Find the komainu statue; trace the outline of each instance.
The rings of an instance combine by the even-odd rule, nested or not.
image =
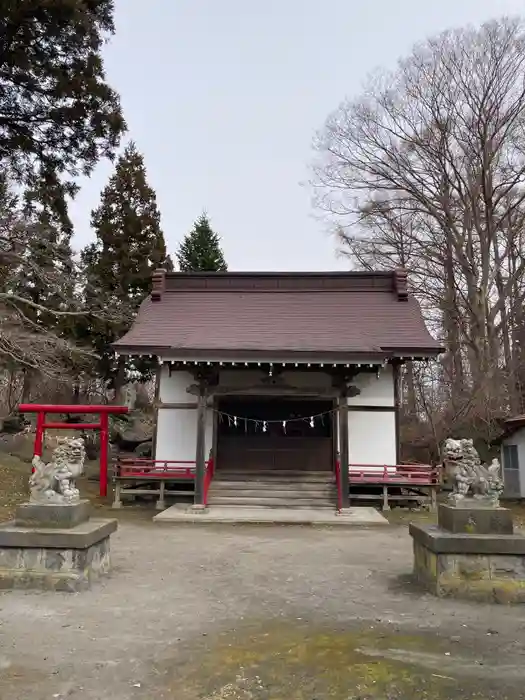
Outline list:
[[[450,502],[457,504],[467,497],[472,497],[476,499],[490,503],[493,507],[499,507],[499,499],[503,489],[503,482],[499,460],[493,459],[491,465],[482,465],[477,451],[474,447],[473,439],[465,439],[457,440],[450,438],[444,442],[442,450],[443,460],[443,468],[451,478],[453,489],[449,497]]]
[[[58,438],[58,446],[54,449],[51,462],[47,464],[37,454],[33,458],[32,463],[34,470],[30,478],[30,502],[42,504],[70,504],[77,503],[80,499],[80,494],[73,481],[82,474],[85,457],[84,441],[80,438],[66,438]]]

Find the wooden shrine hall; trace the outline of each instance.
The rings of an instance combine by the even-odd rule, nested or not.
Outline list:
[[[418,302],[408,291],[406,272],[251,273],[247,272],[190,273],[155,271],[150,296],[142,305],[130,331],[113,346],[119,355],[157,357],[159,362],[155,403],[157,418],[152,459],[121,460],[117,474],[117,506],[133,480],[158,479],[159,507],[163,509],[165,496],[177,492],[176,483],[192,482],[196,507],[220,505],[301,506],[344,509],[349,505],[352,483],[381,479],[383,483],[419,482],[429,485],[430,467],[400,465],[399,426],[399,369],[406,360],[429,360],[443,350],[427,331]]]

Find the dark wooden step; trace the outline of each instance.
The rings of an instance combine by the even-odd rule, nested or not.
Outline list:
[[[262,506],[288,508],[329,508],[333,509],[335,505],[334,499],[308,498],[291,498],[289,494],[287,496],[281,497],[262,497],[258,495],[252,498],[231,496],[215,495],[209,499],[209,505],[212,506],[224,505],[251,506],[257,507]]]
[[[242,471],[238,470],[234,471],[229,471],[217,470],[214,479],[216,481],[231,481],[264,480],[279,480],[289,482],[297,481],[297,482],[320,481],[334,481],[334,476],[333,472],[324,471],[320,472],[292,471],[286,470],[276,471],[260,470]]]
[[[214,480],[211,485],[210,490],[214,492],[219,491],[257,490],[261,491],[268,490],[284,490],[288,492],[332,492],[336,488],[335,483],[318,481],[308,482],[290,482],[286,480],[280,481],[263,480],[235,481],[220,481]]]
[[[209,492],[210,498],[221,497],[252,498],[263,498],[267,497],[286,498],[292,500],[298,498],[314,499],[318,498],[323,499],[330,499],[335,497],[336,490],[331,488],[327,489],[305,490],[293,490],[285,488],[276,489],[268,488],[251,488],[246,486],[243,488],[233,489],[211,488]]]

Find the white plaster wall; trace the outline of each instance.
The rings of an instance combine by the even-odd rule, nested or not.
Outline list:
[[[211,407],[207,409],[206,418],[205,441],[205,456],[207,460],[213,447],[213,435],[214,413]]]
[[[394,401],[394,389],[392,368],[388,366],[382,369],[378,378],[375,373],[364,373],[356,377],[352,383],[362,390],[358,396],[347,399],[349,406],[391,407],[392,411],[368,411],[350,410],[348,415],[349,433],[349,459],[350,465],[388,466],[396,464],[396,439]]]
[[[158,410],[157,427],[157,439],[155,456],[157,460],[185,460],[194,461],[196,457],[196,443],[197,411],[193,409],[172,409],[162,408]]]
[[[179,408],[159,408],[157,422],[157,435],[155,456],[157,460],[174,460],[195,461],[196,455],[197,421],[198,413],[196,408],[183,409]],[[189,372],[172,372],[170,377],[168,367],[161,367],[159,398],[162,403],[197,403],[196,397],[187,393],[186,388],[196,382]],[[213,443],[213,410],[208,407],[206,417],[205,448],[205,455],[207,460]]]
[[[349,457],[350,465],[396,465],[396,444],[395,415],[394,411],[375,412],[369,411],[350,411],[348,419],[349,429]]]
[[[187,393],[186,388],[192,384],[195,384],[195,380],[189,372],[177,371],[172,371],[171,377],[167,366],[162,366],[160,369],[161,374],[159,400],[164,403],[184,403],[197,402],[196,397]]]
[[[358,375],[352,380],[352,384],[358,387],[362,392],[358,395],[348,399],[348,405],[365,406],[394,406],[394,390],[393,371],[391,366],[387,365],[386,367],[382,368],[378,377],[373,373],[362,373]]]
[[[196,457],[197,422],[197,409],[179,409],[159,408],[158,413],[156,453],[156,460],[184,460],[195,461]],[[206,418],[205,447],[205,455],[207,460],[213,445],[213,411],[208,407]]]

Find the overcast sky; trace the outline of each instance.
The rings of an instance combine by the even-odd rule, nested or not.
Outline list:
[[[307,179],[313,134],[346,95],[358,94],[366,75],[379,66],[391,67],[418,41],[447,28],[480,22],[505,14],[514,15],[524,8],[521,0],[287,0],[116,0],[116,35],[105,52],[108,80],[120,93],[131,137],[144,154],[150,183],[156,189],[168,249],[171,253],[202,211],[207,210],[213,227],[221,236],[227,261],[231,270],[317,270],[344,269],[348,264],[335,256],[336,244],[313,215],[308,188],[300,185]],[[85,183],[72,208],[78,247],[90,240],[89,216],[110,173],[112,166],[103,162]]]

